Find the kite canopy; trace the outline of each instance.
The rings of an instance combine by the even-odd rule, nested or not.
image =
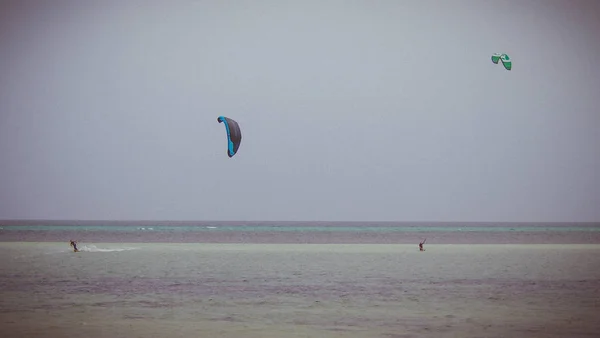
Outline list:
[[[491,59],[494,64],[498,64],[499,61],[501,61],[505,69],[510,70],[512,69],[512,62],[510,58],[507,54],[494,53],[491,58]]]
[[[228,144],[228,155],[231,159],[237,152],[239,148],[241,142],[241,138],[242,138],[240,129],[238,123],[234,120],[230,118],[224,116],[220,116],[216,119],[220,123],[224,123],[226,129]]]

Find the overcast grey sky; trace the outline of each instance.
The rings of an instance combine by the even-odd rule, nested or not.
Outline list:
[[[275,1],[116,1],[0,1],[0,218],[230,220],[552,221],[600,221],[600,1],[554,0]],[[215,120],[220,114],[238,120],[244,136],[237,156],[228,158],[224,125]],[[490,62],[494,52],[507,53],[514,59],[512,72]]]

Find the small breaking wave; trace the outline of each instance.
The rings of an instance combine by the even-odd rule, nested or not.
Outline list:
[[[140,230],[144,230],[143,231],[147,230],[151,231],[155,229],[151,227],[145,228],[147,227],[139,227],[136,229]]]
[[[118,252],[125,251],[134,250],[137,248],[110,248],[112,249],[99,248],[94,245],[84,245],[79,248],[79,251],[84,252]]]

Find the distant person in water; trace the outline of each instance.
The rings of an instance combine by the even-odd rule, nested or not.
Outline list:
[[[426,239],[424,240],[423,241],[419,243],[419,250],[421,251],[425,251],[424,246],[424,242],[425,244]]]
[[[70,240],[70,246],[72,246],[74,250],[74,252],[78,252],[79,251],[77,247],[77,243],[76,241]]]

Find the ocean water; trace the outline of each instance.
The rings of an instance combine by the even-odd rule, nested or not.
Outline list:
[[[299,337],[397,338],[450,337],[472,338],[479,337],[515,338],[548,337],[597,337],[600,330],[597,311],[600,306],[600,245],[562,244],[523,245],[455,245],[433,244],[420,253],[414,245],[359,244],[115,243],[81,244],[82,252],[74,253],[66,243],[32,243],[0,243],[0,329],[2,338],[83,336],[87,338],[144,337],[276,338]]]
[[[4,338],[21,337],[63,337],[75,334],[88,338],[119,337],[184,337],[239,338],[336,337],[360,338],[487,337],[597,337],[600,327],[597,317],[600,301],[600,224],[381,223],[201,222],[122,222],[0,221],[0,336]],[[78,240],[80,252],[74,253],[68,243],[69,239]],[[417,251],[417,243],[425,238],[426,252]]]
[[[324,244],[328,243],[401,244],[417,243],[426,238],[429,243],[448,244],[515,244],[523,243],[572,244],[580,243],[585,244],[600,243],[600,223],[422,223],[346,222],[149,222],[145,221],[119,222],[87,221],[83,222],[71,221],[0,221],[0,241],[31,241],[40,242],[57,241],[62,242],[71,239],[93,243],[93,242],[202,243],[303,243]]]

